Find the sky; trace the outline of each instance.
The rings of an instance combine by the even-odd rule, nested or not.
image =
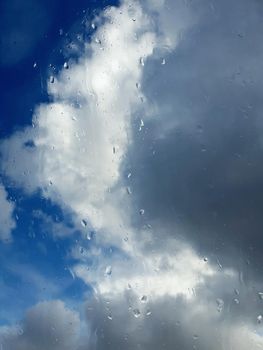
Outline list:
[[[195,0],[84,1],[4,0],[0,3],[0,241],[0,350],[103,350],[108,349],[177,350],[242,350],[263,348],[263,282],[262,278],[263,186],[263,124],[261,119],[263,82],[263,4],[257,0]]]

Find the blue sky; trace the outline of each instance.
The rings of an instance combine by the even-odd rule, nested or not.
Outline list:
[[[70,53],[64,54],[63,49],[67,43],[76,38],[76,30],[81,29],[84,21],[91,21],[100,10],[106,6],[117,4],[113,1],[77,1],[73,2],[55,1],[29,1],[25,4],[14,1],[5,1],[0,4],[3,10],[1,17],[1,33],[3,45],[1,51],[2,58],[0,67],[1,81],[1,114],[0,127],[2,139],[25,126],[32,124],[32,115],[35,106],[43,102],[49,102],[46,86],[46,79],[50,65],[54,66],[56,72],[60,70]],[[24,194],[22,190],[14,187],[2,173],[2,180],[8,189],[8,196],[17,202],[17,206],[13,213],[16,223],[16,227],[13,231],[13,240],[12,244],[1,243],[1,313],[0,320],[1,324],[9,323],[20,319],[27,307],[41,300],[56,298],[82,298],[83,292],[88,291],[80,280],[73,280],[67,266],[72,260],[66,258],[73,239],[53,240],[48,233],[43,224],[34,218],[34,212],[40,209],[57,220],[70,223],[70,216],[64,215],[59,206],[42,197],[40,191],[29,197]],[[85,37],[88,42],[93,29],[89,25],[85,31]],[[56,284],[57,288],[48,288],[45,283]],[[74,230],[74,238],[78,240],[78,231]],[[38,274],[42,276],[38,280]],[[32,20],[32,16],[37,18]]]
[[[263,85],[262,5],[256,0],[201,1],[161,0],[129,1],[76,1],[72,2],[29,0],[22,2],[11,0],[0,3],[0,71],[1,77],[0,146],[0,350],[75,350],[123,348],[166,349],[257,349],[263,347],[262,328],[262,212],[262,97]]]

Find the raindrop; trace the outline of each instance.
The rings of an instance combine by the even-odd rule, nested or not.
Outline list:
[[[22,328],[20,327],[19,326],[18,333],[20,335],[22,335],[24,332]]]
[[[36,62],[33,64],[33,68],[36,68],[37,67],[37,63]]]
[[[108,265],[105,270],[105,275],[106,275],[110,276],[112,273],[112,267],[109,265]]]
[[[124,241],[127,242],[128,241],[128,237],[126,237],[128,236],[124,237]]]
[[[199,338],[197,334],[194,334],[193,337],[194,340],[197,340]]]
[[[91,23],[91,28],[93,29],[97,28],[96,27],[94,23]]]
[[[260,323],[261,323],[263,319],[262,315],[258,315],[257,318],[257,322]]]
[[[63,29],[59,29],[59,35],[62,36],[63,34]]]
[[[132,192],[130,188],[131,187],[128,187],[126,188],[127,194],[131,195],[129,194],[132,194]]]
[[[165,65],[166,64],[166,60],[163,58],[161,62],[161,65]]]
[[[239,299],[235,298],[234,301],[237,305],[238,304],[240,303]]]
[[[84,218],[81,222],[81,224],[84,228],[85,227],[87,226],[87,222]]]
[[[263,292],[259,292],[258,295],[261,300],[263,300]]]
[[[130,173],[128,173],[127,178],[130,178],[132,174]]]
[[[139,213],[141,214],[139,215],[144,215],[145,212],[144,209],[140,209]]]
[[[66,61],[63,66],[64,66],[65,69],[68,69],[69,67],[68,63]]]
[[[109,320],[112,320],[113,318],[111,314],[109,314],[108,317]]]
[[[150,316],[152,312],[149,310],[147,310],[146,315],[149,316]]]
[[[139,131],[141,131],[144,126],[144,123],[142,119],[140,121]]]
[[[142,304],[143,303],[147,302],[147,296],[145,295],[143,295],[140,300],[141,300]]]
[[[140,87],[140,83],[137,82],[136,84],[136,88],[139,89]]]
[[[68,268],[69,271],[73,279],[75,279],[75,275],[73,270],[70,268]]]
[[[49,81],[49,82],[53,84],[54,82],[54,76],[50,76]]]
[[[208,262],[208,258],[206,257],[203,258],[204,262]]]
[[[133,314],[135,318],[139,318],[141,314],[140,310],[136,308],[136,309],[133,310]]]
[[[217,311],[220,312],[223,310],[224,305],[224,301],[222,299],[218,298],[216,301],[217,305]]]
[[[84,249],[85,248],[81,247],[80,247],[79,251],[80,249],[80,254],[83,254],[84,253]]]
[[[143,66],[144,66],[144,60],[142,56],[140,59],[140,65]]]
[[[113,154],[117,153],[116,152],[116,149],[114,145],[113,147]]]

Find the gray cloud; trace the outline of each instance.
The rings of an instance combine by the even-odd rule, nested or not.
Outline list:
[[[177,48],[166,57],[166,64],[161,66],[159,60],[152,58],[145,67],[142,89],[153,110],[150,120],[145,117],[143,132],[138,132],[137,124],[134,124],[134,141],[128,164],[132,169],[134,176],[130,183],[134,190],[136,206],[145,208],[145,214],[149,222],[164,226],[167,230],[161,230],[162,235],[171,235],[189,240],[201,251],[222,257],[225,264],[240,267],[240,261],[232,256],[234,249],[242,261],[249,259],[255,273],[262,255],[261,251],[263,243],[261,236],[263,225],[261,217],[263,207],[262,194],[262,124],[261,120],[262,100],[262,68],[263,47],[261,39],[263,30],[261,18],[262,4],[256,1],[222,1],[219,3],[203,2],[188,5],[197,9],[201,15],[198,23],[184,35]],[[160,238],[157,233],[157,246]],[[174,228],[180,226],[180,232]]]

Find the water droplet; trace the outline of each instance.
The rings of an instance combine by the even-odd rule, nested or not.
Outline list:
[[[139,131],[141,131],[144,126],[144,123],[142,119],[140,121]]]
[[[199,338],[197,334],[194,334],[193,337],[194,340],[197,340]]]
[[[37,63],[36,62],[33,64],[33,68],[36,68],[37,67]]]
[[[130,173],[128,173],[127,178],[130,178],[132,174]]]
[[[144,215],[145,212],[144,209],[140,209],[139,213],[141,214],[139,215]]]
[[[208,258],[206,257],[203,258],[204,262],[208,262]]]
[[[20,326],[18,329],[18,333],[19,335],[23,335],[24,332],[22,328]]]
[[[257,317],[257,321],[258,323],[262,323],[263,318],[262,315],[258,315]]]
[[[82,254],[84,253],[84,248],[82,247],[81,246],[79,250],[81,255]]]
[[[109,314],[108,317],[109,320],[112,320],[113,318],[111,314]]]
[[[140,65],[143,66],[144,66],[144,60],[142,56],[140,59]]]
[[[54,76],[50,76],[49,81],[52,85],[54,82]]]
[[[113,147],[113,154],[117,153],[116,152],[116,149],[114,145]]]
[[[216,301],[217,305],[217,311],[220,312],[223,310],[224,305],[224,301],[222,299],[218,298]]]
[[[66,69],[70,68],[69,67],[68,63],[66,62],[65,61],[63,67]]]
[[[63,34],[63,29],[59,29],[59,35],[62,36]]]
[[[165,65],[166,64],[166,60],[163,58],[161,62],[161,65]]]
[[[147,310],[146,313],[147,316],[150,316],[152,312],[149,310]]]
[[[68,270],[70,273],[73,279],[75,279],[75,275],[74,271],[70,268],[68,268]]]
[[[261,300],[263,300],[263,292],[259,292],[258,295]]]
[[[136,88],[139,89],[140,87],[140,83],[137,82],[136,84]]]
[[[127,242],[128,241],[128,237],[126,237],[128,236],[124,237],[124,241]]]
[[[97,28],[96,27],[94,23],[91,23],[91,28],[93,29]]]
[[[84,228],[85,227],[87,226],[87,221],[84,219],[82,219],[81,224]]]
[[[143,295],[140,300],[141,300],[142,304],[143,303],[147,302],[147,296],[145,295]]]
[[[105,275],[106,275],[110,276],[112,273],[112,267],[109,265],[108,265],[105,270]]]
[[[133,314],[135,318],[139,318],[141,314],[140,310],[136,308],[136,309],[133,310]]]
[[[239,299],[235,298],[234,301],[237,305],[238,304],[240,303]]]
[[[131,187],[126,187],[127,194],[130,194],[128,195],[132,194],[132,192],[130,188]]]

